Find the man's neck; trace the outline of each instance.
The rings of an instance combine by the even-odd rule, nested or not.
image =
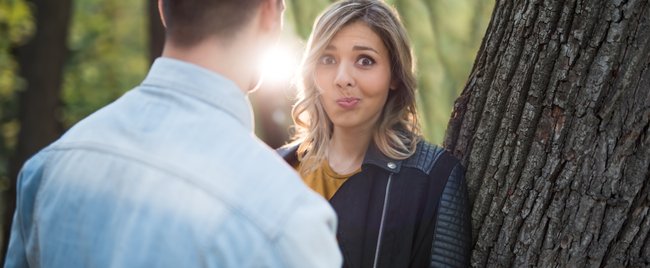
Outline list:
[[[172,42],[167,42],[163,51],[162,56],[180,60],[198,65],[221,75],[233,81],[244,93],[248,93],[254,78],[255,64],[249,64],[256,59],[249,59],[249,55],[254,54],[246,50],[250,50],[242,41],[236,40],[226,44],[219,43],[215,40],[206,40],[198,44],[188,48],[175,46]]]

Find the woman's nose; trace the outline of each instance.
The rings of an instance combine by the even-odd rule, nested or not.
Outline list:
[[[342,89],[355,87],[354,86],[354,80],[350,68],[343,64],[342,64],[338,66],[335,82],[335,83],[338,88],[342,88]]]

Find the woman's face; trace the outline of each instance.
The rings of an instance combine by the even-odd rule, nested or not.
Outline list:
[[[363,22],[355,22],[344,27],[336,34],[320,56],[315,69],[314,80],[320,95],[320,100],[327,114],[333,123],[335,130],[339,128],[355,129],[370,132],[377,121],[386,102],[391,84],[391,66],[389,53],[378,35]]]

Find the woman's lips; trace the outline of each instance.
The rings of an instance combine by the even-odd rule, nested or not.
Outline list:
[[[351,109],[355,107],[360,101],[360,99],[358,98],[341,98],[336,101],[338,105],[345,109]]]

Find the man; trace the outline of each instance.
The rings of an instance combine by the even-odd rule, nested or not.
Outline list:
[[[107,106],[80,122],[57,141],[30,159],[19,174],[17,204],[5,267],[340,267],[341,259],[335,237],[336,216],[325,201],[307,189],[291,168],[271,150],[254,137],[251,110],[245,95],[252,85],[257,85],[256,64],[261,52],[280,34],[283,0],[158,0],[167,35],[163,56],[156,60],[142,84]]]

